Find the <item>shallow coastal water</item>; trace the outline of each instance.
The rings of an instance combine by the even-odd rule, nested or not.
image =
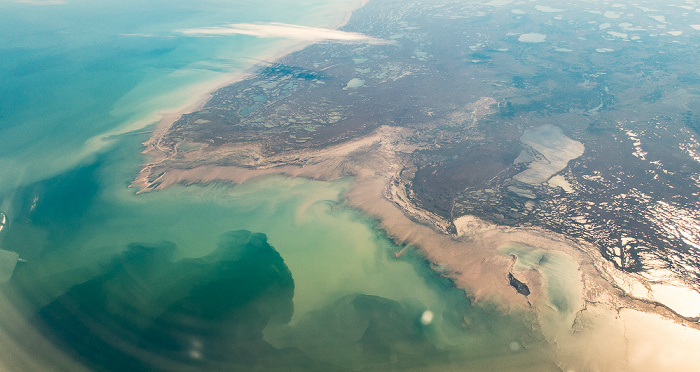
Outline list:
[[[0,4],[0,49],[3,55],[0,70],[3,82],[0,86],[0,195],[12,192],[15,188],[53,176],[78,165],[91,162],[95,154],[114,144],[110,136],[143,128],[158,120],[160,113],[176,111],[195,102],[203,95],[237,74],[295,44],[300,41],[277,38],[257,38],[252,36],[210,37],[185,36],[180,31],[187,28],[216,26],[239,22],[277,22],[319,27],[338,24],[359,1],[338,1],[312,0],[299,4],[276,0],[261,8],[254,2],[227,1],[214,4],[202,2],[101,2],[99,6],[76,2],[7,2]]]
[[[528,317],[503,313],[489,303],[473,305],[463,292],[435,273],[411,247],[399,260],[392,254],[400,250],[366,216],[343,205],[343,194],[352,184],[351,178],[326,183],[278,177],[259,178],[243,185],[211,184],[173,187],[162,191],[137,195],[128,186],[144,160],[140,153],[150,125],[163,113],[186,106],[227,77],[294,43],[288,40],[241,37],[182,37],[176,30],[238,22],[273,21],[319,27],[338,21],[343,15],[337,2],[311,1],[302,5],[279,2],[262,9],[253,3],[209,4],[175,4],[149,3],[134,13],[134,3],[106,3],[99,9],[69,2],[2,4],[2,51],[0,71],[7,78],[0,87],[0,210],[8,216],[0,237],[0,249],[18,253],[22,260],[0,287],[2,368],[10,370],[140,369],[210,368],[256,366],[317,369],[392,366],[409,368],[452,365],[478,367],[486,364],[551,366],[540,354],[544,344]],[[248,323],[228,318],[219,312],[241,315]],[[232,334],[220,331],[229,327],[240,330]],[[247,272],[240,267],[260,267]]]
[[[298,350],[294,355],[275,355],[279,363],[302,363],[303,368],[327,369],[326,363],[350,369],[372,366],[423,367],[453,364],[476,368],[484,363],[530,363],[547,368],[545,341],[533,327],[535,319],[525,313],[506,314],[490,303],[473,304],[459,289],[433,271],[411,248],[399,260],[392,254],[401,250],[376,228],[373,221],[342,204],[342,195],[353,182],[348,178],[329,183],[273,176],[255,179],[238,186],[222,184],[178,186],[157,192],[137,195],[125,187],[125,177],[138,167],[138,141],[128,137],[116,150],[106,153],[95,163],[25,188],[14,205],[22,221],[15,221],[4,242],[27,254],[6,290],[6,300],[24,316],[25,327],[39,329],[66,352],[91,367],[114,369],[117,365],[163,366],[162,361],[141,354],[149,352],[171,356],[181,367],[196,363],[234,363],[208,349],[221,344],[221,336],[199,330],[188,331],[200,346],[184,351],[154,342],[146,346],[119,332],[151,335],[149,340],[181,324],[162,320],[165,309],[187,309],[183,303],[219,302],[236,294],[242,285],[264,279],[240,279],[222,293],[220,289],[195,301],[181,293],[194,284],[203,291],[229,272],[219,266],[241,262],[237,238],[242,230],[260,232],[290,274],[293,312],[282,322],[275,323],[243,304],[221,305],[263,320],[253,333],[262,332],[265,336],[254,340],[270,346],[263,348],[247,343],[234,351],[254,354],[252,365],[271,358],[271,350]],[[93,359],[95,344],[116,351],[103,359]],[[105,332],[117,336],[96,341],[91,338]],[[300,354],[314,361],[299,362]],[[20,236],[33,231],[33,240]],[[119,301],[131,304],[124,310]],[[141,309],[133,314],[130,305]],[[90,322],[100,318],[99,326]],[[288,301],[277,298],[273,303]]]
[[[521,239],[492,227],[495,256],[470,240],[466,224],[460,241],[414,222],[387,200],[367,198],[378,207],[370,208],[354,195],[380,184],[348,178],[325,182],[266,175],[237,186],[221,182],[181,185],[141,194],[128,187],[147,157],[140,154],[160,114],[180,111],[214,87],[257,62],[293,45],[297,41],[237,35],[211,36],[237,27],[215,27],[235,22],[251,25],[261,37],[272,21],[292,24],[272,27],[316,37],[330,37],[320,28],[343,18],[337,1],[273,2],[262,10],[254,2],[130,3],[92,5],[52,0],[0,5],[0,51],[11,58],[0,60],[0,244],[0,370],[245,370],[249,369],[346,370],[418,369],[423,370],[655,370],[675,364],[673,370],[694,370],[698,360],[688,346],[698,344],[695,331],[632,307],[622,309],[606,286],[591,286],[591,266],[585,279],[581,264],[589,266],[565,240],[541,230],[532,235],[531,246],[506,242]],[[549,125],[527,130],[520,140],[546,159],[522,173],[570,191],[574,188],[562,175],[551,177],[584,151],[583,144],[571,139],[556,127]],[[401,241],[400,229],[411,230],[404,236],[421,235],[421,246],[434,263],[427,263],[415,247],[397,246],[379,226]],[[408,222],[395,230],[385,217],[377,222],[349,204],[373,214],[383,208]],[[532,295],[508,286],[508,256],[513,255],[513,274],[532,287]],[[349,95],[372,87],[364,76],[341,80]],[[345,32],[331,33],[336,41],[343,36],[388,45],[381,40]],[[441,275],[478,278],[457,288]],[[268,96],[259,95],[240,113],[246,115]],[[601,295],[602,303],[582,301],[587,291]],[[502,290],[495,295],[475,283],[488,282]],[[415,49],[416,59],[424,62],[429,53]],[[499,302],[506,292],[520,302]],[[537,195],[525,189],[513,189],[525,197]],[[370,58],[353,58],[353,64],[365,64]],[[362,75],[371,70],[363,66],[352,70]],[[448,240],[452,251],[440,251]]]

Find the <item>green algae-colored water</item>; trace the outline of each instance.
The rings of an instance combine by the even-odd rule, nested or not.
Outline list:
[[[486,361],[511,365],[540,360],[543,343],[527,314],[504,314],[488,303],[475,305],[447,280],[437,276],[415,252],[395,259],[393,253],[401,250],[375,227],[375,222],[343,204],[342,193],[352,185],[352,179],[322,182],[276,176],[255,179],[242,185],[219,184],[181,186],[141,195],[126,187],[129,175],[139,168],[139,141],[132,136],[90,165],[30,186],[17,194],[13,209],[19,217],[6,232],[4,246],[23,252],[27,263],[20,263],[9,286],[8,297],[27,317],[27,321],[73,357],[93,368],[119,369],[126,365],[133,370],[184,368],[299,368],[303,369],[424,368],[449,365],[478,366]]]
[[[176,30],[238,22],[279,22],[319,27],[339,18],[339,10],[354,1],[273,1],[261,8],[257,2],[235,1],[101,2],[99,6],[81,1],[0,2],[0,211],[8,216],[0,235],[0,249],[18,253],[21,260],[0,286],[0,370],[78,370],[76,363],[90,370],[229,370],[440,369],[450,366],[464,370],[550,368],[546,348],[532,316],[525,313],[504,314],[489,303],[474,304],[447,280],[436,275],[420,255],[409,249],[399,260],[392,254],[400,249],[376,227],[376,222],[343,204],[343,193],[351,187],[352,179],[322,182],[273,176],[238,185],[220,184],[181,186],[138,195],[128,187],[144,160],[140,153],[149,128],[158,115],[193,101],[216,81],[249,67],[260,57],[293,45],[294,41],[245,37],[186,38]]]

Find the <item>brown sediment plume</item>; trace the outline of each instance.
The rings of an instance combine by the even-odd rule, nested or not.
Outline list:
[[[315,42],[309,41],[295,42],[287,47],[269,54],[257,56],[255,65],[247,70],[235,73],[223,77],[214,82],[206,83],[210,88],[206,93],[200,96],[194,101],[178,110],[168,113],[164,113],[156,124],[150,137],[143,144],[144,148],[142,152],[146,157],[147,163],[143,165],[138,175],[130,185],[144,192],[153,182],[148,179],[152,174],[154,167],[161,164],[166,160],[176,155],[177,148],[173,149],[163,145],[163,140],[175,122],[184,115],[202,109],[211,98],[214,92],[222,88],[244,80],[252,76],[252,71],[258,67],[259,62],[270,63],[279,60],[288,55],[301,50]],[[337,16],[329,21],[324,27],[331,29],[337,29],[347,25],[354,11],[365,6],[370,0],[357,0],[351,3],[346,3],[344,9],[335,9]]]
[[[133,184],[143,190],[155,190],[178,184],[217,182],[243,183],[253,178],[273,174],[324,180],[353,177],[354,185],[345,195],[347,204],[376,219],[379,227],[403,249],[394,254],[399,260],[406,247],[414,246],[471,298],[475,301],[496,303],[504,310],[530,311],[536,314],[541,332],[554,347],[561,370],[660,370],[667,361],[653,360],[643,354],[645,349],[662,350],[668,355],[685,344],[700,345],[698,319],[683,317],[661,303],[633,297],[619,283],[618,277],[634,279],[633,275],[623,272],[604,259],[596,246],[539,227],[511,227],[495,225],[469,215],[448,221],[417,206],[402,180],[401,173],[408,164],[408,156],[418,148],[409,138],[410,129],[382,126],[365,136],[321,149],[313,148],[278,153],[266,157],[255,143],[213,146],[204,151],[177,154],[177,147],[163,148],[159,146],[159,136],[155,134],[147,146],[156,155]],[[575,263],[572,275],[576,283],[569,292],[575,299],[573,308],[566,311],[555,308],[548,289],[554,279],[535,269],[514,270],[512,257],[500,252],[504,246],[514,242],[550,252],[560,252]],[[452,119],[462,121],[472,117],[472,125],[491,111],[496,100],[485,97],[456,114]],[[663,369],[690,370],[700,364],[699,356],[691,352],[685,353]],[[512,273],[529,286],[530,294],[526,297],[510,285],[508,273]],[[172,120],[161,125],[165,134]],[[231,159],[247,159],[235,166]],[[169,162],[175,155],[180,155],[180,160]],[[645,331],[652,328],[656,334]]]
[[[448,222],[412,204],[400,180],[400,173],[405,166],[408,154],[416,149],[405,140],[411,133],[409,129],[383,126],[366,136],[324,149],[309,149],[262,159],[254,166],[246,167],[209,164],[185,169],[165,169],[155,182],[143,185],[150,191],[178,184],[221,182],[243,183],[253,178],[273,174],[321,180],[332,180],[352,175],[354,181],[353,186],[345,195],[347,204],[364,212],[378,222],[378,226],[400,246],[416,246],[430,263],[443,268],[445,274],[474,301],[498,304],[503,311],[524,310],[535,311],[543,335],[552,344],[562,369],[577,369],[653,370],[663,365],[664,360],[653,360],[641,365],[638,360],[628,360],[627,354],[640,354],[645,347],[671,348],[684,346],[681,342],[700,342],[699,324],[693,319],[685,318],[659,303],[632,297],[619,287],[610,273],[626,275],[604,259],[595,246],[537,227],[512,227],[493,225],[470,215]],[[537,270],[514,271],[528,286],[531,294],[524,296],[509,284],[508,275],[513,269],[513,258],[500,252],[501,247],[514,242],[551,252],[561,252],[575,262],[577,287],[570,291],[577,298],[575,308],[563,313],[555,309],[549,297],[547,277]],[[640,337],[645,326],[661,331],[666,324],[665,332],[659,341],[648,342],[628,336],[633,333]],[[689,353],[681,356],[672,364],[682,369],[694,365],[699,356]]]
[[[446,269],[445,275],[476,301],[494,301],[507,308],[529,307],[528,298],[518,293],[510,284],[507,276],[512,266],[512,259],[498,250],[506,244],[514,242],[546,250],[563,252],[578,263],[583,286],[582,301],[589,303],[608,303],[612,309],[626,307],[656,313],[700,329],[694,319],[685,318],[659,303],[631,297],[618,287],[609,273],[616,269],[619,275],[625,274],[611,266],[593,245],[536,227],[509,227],[492,224],[471,216],[465,216],[449,222],[413,204],[400,181],[400,173],[406,164],[407,155],[417,148],[407,144],[411,129],[383,126],[366,136],[324,149],[308,149],[262,158],[255,164],[247,167],[209,164],[183,169],[161,167],[162,173],[155,180],[147,182],[151,165],[145,166],[136,183],[143,190],[156,190],[179,184],[198,184],[223,181],[241,184],[253,178],[274,174],[328,181],[344,177],[353,177],[353,186],[346,194],[347,204],[364,212],[378,221],[379,226],[400,246],[416,246],[429,261]],[[535,301],[546,294],[540,273],[529,270],[517,274],[527,282],[531,292],[529,301]],[[449,233],[451,226],[456,233]],[[402,252],[396,252],[397,259]]]
[[[28,310],[29,306],[5,287],[0,289],[0,310],[2,314],[0,338],[0,370],[5,371],[65,371],[88,372],[89,369],[59,348],[47,337],[35,328],[32,317],[33,313]]]

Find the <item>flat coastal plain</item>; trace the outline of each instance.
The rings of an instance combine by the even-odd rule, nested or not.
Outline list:
[[[371,1],[355,12],[340,31],[369,37],[341,42],[326,40],[262,64],[242,79],[217,90],[198,108],[164,124],[146,144],[150,160],[133,184],[146,192],[178,184],[221,182],[240,184],[272,173],[328,181],[352,176],[353,186],[345,195],[347,205],[366,212],[397,244],[397,260],[408,250],[418,250],[438,273],[451,279],[474,303],[496,303],[503,312],[526,310],[535,314],[537,326],[551,346],[554,363],[565,370],[692,370],[700,361],[692,347],[700,344],[700,306],[679,307],[677,298],[658,299],[659,271],[692,302],[699,290],[698,257],[691,248],[697,235],[668,235],[661,226],[692,216],[697,185],[688,182],[700,169],[700,163],[687,156],[688,140],[667,148],[678,130],[695,142],[697,96],[686,97],[682,108],[664,91],[654,94],[654,69],[659,68],[647,51],[662,42],[626,43],[614,62],[599,57],[600,46],[592,41],[607,27],[583,27],[601,4],[586,2],[565,9],[516,7],[508,2]],[[687,59],[666,60],[665,70],[682,70]],[[667,52],[684,55],[698,37]],[[632,74],[620,67],[646,56]],[[569,23],[551,26],[552,13],[557,13]],[[676,158],[685,153],[678,170],[667,160]],[[674,74],[662,77],[668,85],[679,84]],[[676,208],[662,214],[660,201]],[[700,84],[697,76],[684,79],[689,84]],[[675,195],[669,195],[668,184],[675,186]],[[656,135],[657,142],[639,139]]]

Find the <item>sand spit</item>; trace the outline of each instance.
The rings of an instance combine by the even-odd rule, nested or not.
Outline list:
[[[247,70],[225,76],[214,82],[203,83],[211,88],[208,91],[180,109],[169,113],[163,113],[148,140],[143,143],[145,148],[143,152],[147,157],[148,163],[143,166],[139,174],[130,185],[143,191],[149,184],[147,178],[150,174],[153,167],[161,163],[171,155],[168,150],[162,146],[163,137],[177,120],[184,115],[201,109],[210,100],[212,93],[224,87],[249,78],[258,66],[257,64]],[[326,25],[321,26],[330,29],[339,29],[348,23],[354,11],[365,6],[370,0],[357,0],[352,3],[346,3],[345,9],[338,9],[338,17],[332,20]],[[316,42],[311,40],[307,41],[296,42],[288,47],[266,55],[257,56],[257,60],[271,62],[279,60],[283,57],[303,49]]]

